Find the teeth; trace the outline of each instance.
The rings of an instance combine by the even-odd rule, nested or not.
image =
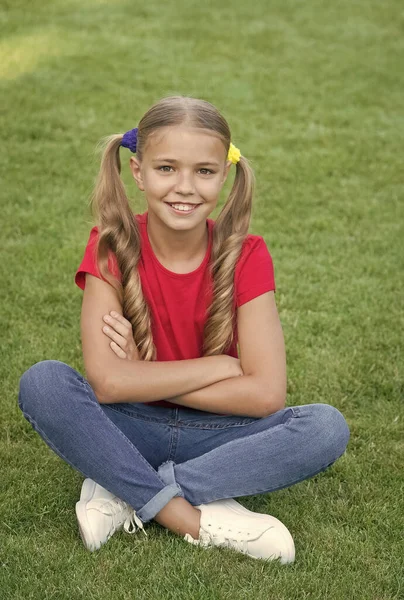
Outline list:
[[[172,204],[173,207],[178,210],[187,211],[191,210],[195,207],[193,205],[177,204]]]

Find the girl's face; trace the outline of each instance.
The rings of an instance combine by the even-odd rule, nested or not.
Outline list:
[[[141,161],[136,157],[131,157],[130,164],[133,175],[140,190],[145,192],[149,212],[153,213],[170,228],[188,230],[205,221],[208,216],[216,207],[221,190],[232,162],[227,161],[225,148],[220,138],[210,131],[183,126],[170,126],[158,130],[149,136]],[[173,204],[178,210],[172,209]],[[186,210],[180,212],[181,207]]]

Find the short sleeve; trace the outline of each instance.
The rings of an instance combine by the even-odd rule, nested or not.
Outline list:
[[[89,273],[101,279],[105,280],[100,273],[96,257],[96,247],[99,234],[96,226],[91,229],[89,237],[82,261],[75,274],[75,284],[83,290],[85,289],[85,274]],[[110,273],[119,279],[120,281],[121,277],[116,257],[112,252],[109,252],[108,267]]]
[[[236,306],[238,307],[260,295],[269,291],[276,291],[273,261],[264,239],[260,236],[251,236],[247,240],[243,249],[235,271],[235,286]]]

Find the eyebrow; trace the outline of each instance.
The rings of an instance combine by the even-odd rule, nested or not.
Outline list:
[[[161,157],[163,158],[157,158],[152,160],[152,162],[157,163],[165,162],[174,164],[178,162],[178,161],[174,159],[167,158]],[[215,162],[207,161],[206,162],[202,162],[196,163],[196,166],[211,166],[220,167],[219,163]]]

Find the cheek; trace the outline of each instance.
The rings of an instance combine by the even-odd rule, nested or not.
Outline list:
[[[158,195],[165,191],[169,187],[168,178],[160,177],[156,177],[152,175],[147,175],[143,178],[145,190],[149,195]]]
[[[221,184],[220,180],[210,179],[212,180],[199,181],[197,188],[200,195],[213,200],[219,196],[221,189]]]

